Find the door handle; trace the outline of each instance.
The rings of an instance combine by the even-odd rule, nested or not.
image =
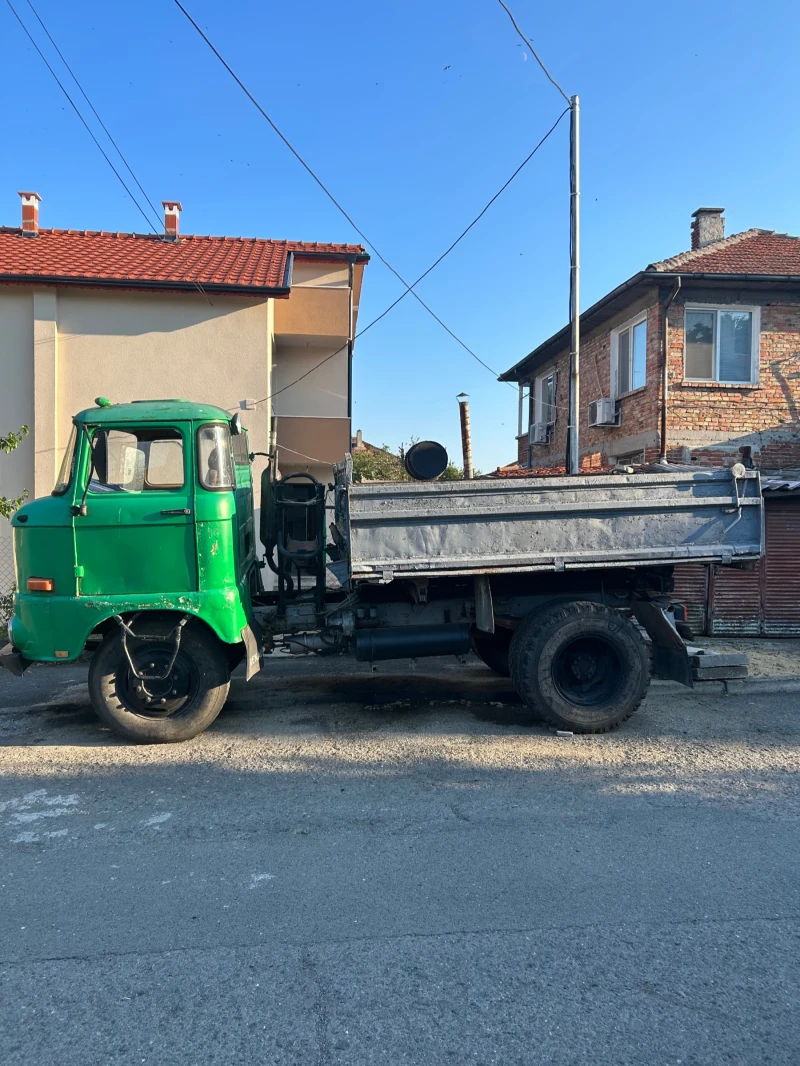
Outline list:
[[[193,512],[188,508],[179,508],[177,509],[169,509],[161,510],[160,514],[167,516],[180,516],[178,515],[188,516]]]

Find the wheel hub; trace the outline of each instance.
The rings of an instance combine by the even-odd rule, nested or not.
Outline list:
[[[192,672],[184,656],[179,652],[170,672],[164,679],[160,676],[168,668],[172,655],[172,649],[167,646],[151,645],[132,650],[131,657],[138,677],[128,668],[118,682],[121,697],[128,707],[136,713],[146,717],[168,717],[181,709],[191,697],[193,686]]]
[[[591,679],[597,673],[597,662],[594,657],[586,653],[580,653],[573,656],[571,664],[571,670],[577,680],[584,681]]]
[[[552,676],[556,687],[564,699],[575,706],[590,707],[605,706],[612,702],[619,691],[623,680],[622,660],[618,649],[612,640],[601,634],[588,634],[566,641],[555,654],[552,664]]]

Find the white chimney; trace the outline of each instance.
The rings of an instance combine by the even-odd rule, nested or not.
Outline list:
[[[165,230],[165,235],[170,238],[177,239],[179,230],[179,218],[182,207],[181,203],[177,201],[162,201],[165,214],[164,222]]]
[[[37,236],[39,231],[39,223],[38,216],[41,199],[38,193],[21,191],[17,194],[21,197],[22,205],[22,234],[28,236]]]

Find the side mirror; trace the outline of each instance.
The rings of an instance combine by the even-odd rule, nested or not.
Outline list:
[[[233,435],[241,435],[243,427],[242,426],[241,416],[240,412],[236,412],[230,421],[230,430]]]

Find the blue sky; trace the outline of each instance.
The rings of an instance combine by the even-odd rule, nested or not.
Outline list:
[[[187,1],[186,5],[256,96],[387,259],[409,280],[421,274],[505,181],[562,110],[563,102],[525,50],[497,0],[307,3]],[[583,307],[645,265],[688,247],[690,214],[699,205],[725,206],[729,233],[753,226],[800,234],[798,117],[800,89],[790,51],[800,32],[799,6],[768,0],[755,8],[738,0],[677,1],[665,9],[639,3],[542,3],[515,0],[509,5],[568,94],[580,93],[582,107]],[[170,0],[108,5],[97,0],[33,1],[154,203],[173,196],[183,202],[182,230],[189,232],[348,242],[358,238],[260,117]],[[418,290],[428,304],[490,365],[502,372],[566,321],[568,293],[568,124],[567,119],[480,223]],[[414,436],[438,439],[459,456],[457,392],[470,393],[476,464],[485,470],[515,458],[516,394],[475,363],[410,296],[356,345],[354,423],[371,442],[395,445]],[[42,194],[42,225],[141,231],[140,217],[4,4],[0,4],[4,136],[0,157],[0,224],[18,225],[17,189],[32,188]],[[375,257],[367,269],[360,321],[364,325],[403,290]],[[26,0],[12,2],[52,59]]]

